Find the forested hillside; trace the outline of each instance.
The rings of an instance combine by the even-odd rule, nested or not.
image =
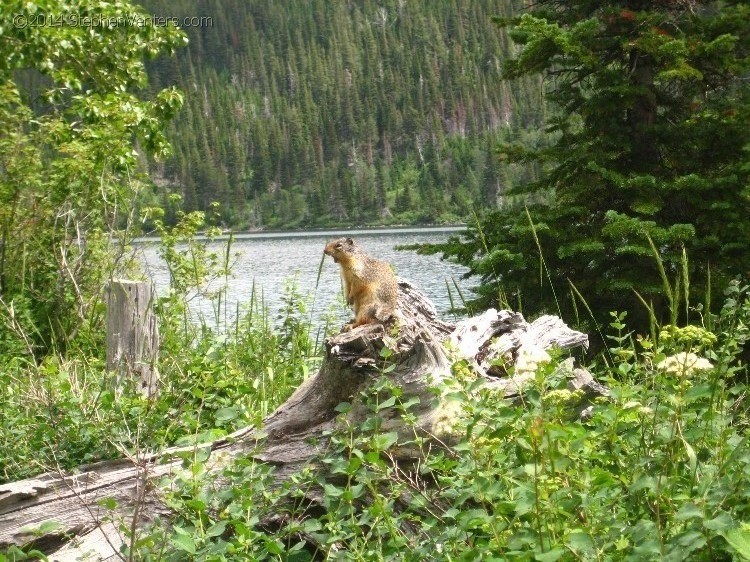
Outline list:
[[[525,168],[501,168],[494,150],[498,140],[536,141],[543,116],[538,80],[532,77],[516,82],[501,82],[503,58],[514,46],[492,17],[509,15],[517,1],[503,0],[480,2],[461,0],[422,3],[393,0],[345,2],[294,0],[287,2],[229,0],[220,3],[197,0],[141,0],[147,11],[161,16],[210,16],[212,25],[184,29],[191,41],[174,59],[165,57],[150,63],[149,74],[153,90],[175,84],[185,93],[185,106],[168,131],[175,155],[163,163],[150,163],[160,200],[168,192],[182,193],[186,209],[206,209],[214,201],[219,202],[223,223],[237,227],[261,227],[402,222],[446,222],[459,220],[476,207],[495,206],[504,189],[532,172]]]

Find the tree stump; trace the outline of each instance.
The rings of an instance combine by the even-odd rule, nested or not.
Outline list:
[[[337,424],[337,405],[345,401],[352,403],[348,413],[352,422],[366,418],[367,410],[357,397],[385,373],[381,349],[389,347],[387,377],[408,396],[420,397],[415,413],[419,430],[443,443],[445,420],[444,402],[434,397],[433,386],[451,375],[452,362],[459,359],[471,362],[477,374],[507,397],[516,396],[531,375],[534,360],[551,347],[567,348],[587,345],[587,335],[570,329],[557,317],[545,316],[529,324],[517,312],[492,310],[453,325],[439,319],[431,302],[409,283],[400,279],[398,310],[394,319],[385,325],[369,324],[327,339],[325,357],[319,372],[301,384],[284,404],[265,419],[260,430],[247,428],[204,446],[212,450],[213,470],[218,471],[232,459],[246,454],[275,465],[274,478],[281,482],[315,458],[326,446],[328,432]],[[183,460],[176,455],[194,448],[171,449],[132,460],[109,461],[83,467],[71,474],[46,474],[32,479],[0,486],[0,546],[32,544],[57,561],[75,560],[89,552],[90,560],[116,559],[124,539],[112,524],[102,522],[110,513],[99,505],[105,497],[117,500],[118,516],[132,522],[132,528],[167,511],[147,482],[178,469]],[[569,388],[582,389],[590,396],[606,394],[606,388],[598,385],[587,371],[570,366]],[[384,419],[383,431],[400,430],[400,418]],[[44,533],[33,533],[44,521],[54,521],[59,526]],[[502,357],[506,365],[516,367],[512,378],[497,367]],[[407,459],[415,452],[406,449],[395,451],[396,460]]]
[[[140,282],[124,280],[113,280],[109,283],[107,293],[106,340],[106,364],[109,371],[117,374],[117,384],[119,385],[135,379],[140,391],[147,396],[152,396],[157,392],[158,374],[156,366],[158,356],[159,338],[157,319],[153,312],[153,304],[155,297],[153,286],[150,282]]]

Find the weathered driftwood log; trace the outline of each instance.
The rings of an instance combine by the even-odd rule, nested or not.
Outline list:
[[[588,344],[584,334],[568,329],[558,318],[546,316],[528,324],[519,313],[492,310],[454,325],[439,320],[431,302],[408,282],[400,281],[398,316],[388,325],[367,325],[328,339],[324,361],[318,373],[302,383],[287,401],[264,420],[260,431],[248,427],[224,439],[203,445],[211,450],[215,470],[219,470],[233,458],[249,454],[276,466],[275,478],[282,480],[314,459],[326,444],[326,433],[337,424],[337,405],[347,400],[352,406],[348,415],[356,419],[366,417],[366,409],[357,399],[384,371],[383,347],[390,348],[387,376],[409,396],[420,397],[416,412],[419,426],[428,436],[436,434],[441,416],[441,403],[430,389],[450,374],[450,366],[457,358],[471,362],[477,373],[509,398],[517,394],[541,355],[552,347],[569,348]],[[71,474],[48,473],[40,477],[0,486],[0,550],[10,545],[34,545],[58,561],[75,560],[88,553],[91,560],[117,559],[120,546],[128,539],[109,521],[113,514],[104,505],[110,497],[117,503],[116,516],[127,529],[134,529],[157,514],[166,513],[157,490],[147,482],[177,469],[182,461],[178,454],[193,448],[181,448],[141,456],[137,459],[109,461],[83,467]],[[570,364],[570,388],[583,388],[591,395],[606,393],[585,370],[574,370]],[[385,419],[383,430],[399,430],[400,419]],[[515,367],[513,376],[506,376],[511,365]],[[405,449],[396,454],[407,456],[411,453]]]
[[[155,294],[152,283],[123,280],[113,280],[108,284],[106,327],[106,364],[109,371],[117,373],[118,384],[128,383],[134,379],[140,391],[150,397],[156,392],[158,379],[156,365],[158,356],[159,338],[157,319],[153,312]]]

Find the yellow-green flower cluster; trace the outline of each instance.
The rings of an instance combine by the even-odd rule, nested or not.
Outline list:
[[[457,427],[458,423],[462,416],[463,412],[461,404],[458,400],[443,399],[437,409],[437,416],[432,428],[433,434],[441,438],[456,437],[460,435],[460,431]]]
[[[476,379],[477,376],[475,371],[474,371],[466,360],[462,360],[454,363],[451,368],[453,376],[460,381],[470,381]]]
[[[584,393],[580,390],[572,391],[565,389],[555,389],[557,390],[552,390],[545,394],[545,401],[550,405],[568,405],[577,402],[582,398]]]
[[[662,329],[659,335],[659,341],[663,344],[678,347],[685,349],[699,347],[697,348],[709,347],[713,346],[717,340],[716,335],[700,326],[689,325],[681,328],[674,326],[669,326]]]

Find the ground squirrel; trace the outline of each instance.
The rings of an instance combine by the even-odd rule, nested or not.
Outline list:
[[[336,263],[340,264],[346,302],[353,307],[355,315],[354,321],[346,326],[344,330],[349,330],[365,324],[376,322],[384,322],[392,317],[397,305],[398,283],[389,263],[367,256],[354,242],[351,238],[342,238],[327,243],[324,253],[332,257]]]

